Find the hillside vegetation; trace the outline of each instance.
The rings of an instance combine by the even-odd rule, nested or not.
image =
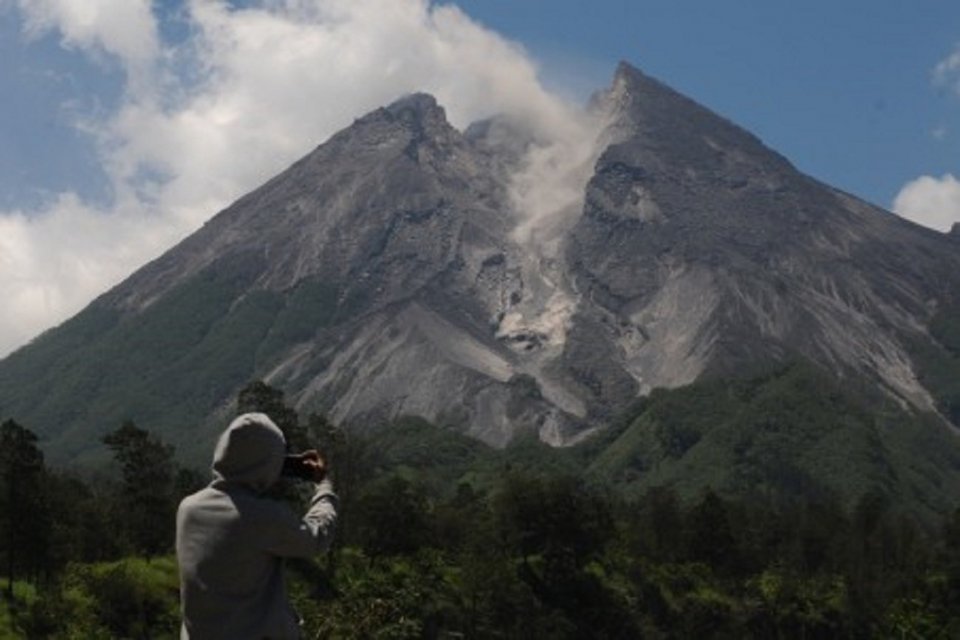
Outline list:
[[[788,638],[957,637],[960,623],[960,509],[930,487],[955,485],[958,465],[946,446],[921,469],[902,465],[902,447],[937,448],[920,438],[953,437],[929,418],[873,408],[810,365],[800,364],[751,380],[706,382],[644,398],[607,430],[573,448],[551,449],[530,438],[520,438],[504,450],[493,449],[455,432],[412,417],[370,429],[368,433],[345,432],[316,414],[302,419],[284,404],[283,394],[261,383],[250,384],[238,398],[237,411],[264,410],[271,414],[297,448],[318,442],[330,457],[342,503],[342,518],[335,549],[315,562],[289,565],[294,600],[306,621],[308,637],[327,638]],[[82,478],[47,468],[31,432],[10,419],[2,425],[1,496],[5,497],[0,546],[8,580],[2,624],[14,638],[176,638],[178,619],[176,568],[172,558],[173,512],[177,499],[205,483],[205,474],[179,468],[171,447],[130,421],[103,438],[115,461],[105,475]],[[277,493],[296,504],[300,492],[289,486]]]

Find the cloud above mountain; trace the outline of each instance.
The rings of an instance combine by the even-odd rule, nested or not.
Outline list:
[[[27,35],[36,37],[53,30],[59,32],[62,46],[90,51],[98,50],[106,54],[115,55],[126,64],[134,66],[149,64],[157,58],[160,46],[156,25],[148,2],[141,0],[88,0],[84,2],[76,2],[72,0],[16,0],[23,19],[23,29]]]
[[[949,231],[955,223],[960,222],[960,183],[954,175],[948,173],[939,177],[925,175],[908,182],[896,196],[892,207],[895,212],[905,218],[925,226],[942,231]],[[934,86],[960,97],[960,45],[952,53],[937,64],[932,73]],[[942,139],[946,134],[946,128],[938,127],[933,134],[935,138]]]
[[[951,54],[936,65],[933,72],[933,79],[935,84],[949,89],[960,95],[960,46],[957,46]]]
[[[910,182],[901,189],[894,202],[893,208],[896,213],[919,224],[942,231],[949,231],[955,223],[960,222],[960,181],[950,173],[939,177],[923,176]]]
[[[536,64],[520,46],[478,24],[453,5],[434,5],[427,0],[265,0],[241,8],[224,1],[190,0],[177,15],[160,17],[150,0],[6,0],[18,12],[27,38],[57,38],[63,49],[101,62],[105,74],[121,65],[124,92],[116,109],[80,115],[76,123],[92,140],[114,196],[108,205],[94,205],[69,192],[59,194],[38,210],[0,211],[0,291],[8,305],[0,320],[0,356],[81,309],[91,299],[195,229],[220,209],[282,169],[358,116],[414,90],[434,93],[456,127],[495,113],[509,113],[548,138],[580,135],[580,125],[570,125],[572,108],[540,85]],[[181,37],[164,39],[164,20],[177,20]]]

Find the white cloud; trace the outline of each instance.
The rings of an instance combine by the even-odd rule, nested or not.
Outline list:
[[[173,229],[160,218],[146,218],[136,202],[132,211],[121,207],[109,212],[97,211],[83,204],[73,194],[63,194],[40,215],[21,212],[5,213],[0,218],[0,296],[4,301],[4,312],[0,317],[0,345],[8,348],[27,341],[41,329],[79,309],[104,288],[104,283],[116,282],[125,275],[131,264],[138,264],[144,255],[154,255],[174,240]]]
[[[952,54],[937,64],[933,73],[934,83],[938,85],[951,88],[960,95],[960,46],[958,46]]]
[[[59,31],[63,46],[99,52],[116,57],[127,69],[138,71],[156,61],[160,48],[156,22],[152,14],[149,0],[16,0],[24,20],[24,29],[28,35],[37,35],[53,30]]]
[[[892,207],[893,211],[903,217],[922,225],[941,231],[950,231],[954,223],[960,222],[960,182],[950,172],[939,178],[931,176],[921,176],[903,186],[895,198]],[[952,54],[937,64],[933,71],[933,81],[935,85],[948,88],[960,95],[960,45]],[[950,132],[946,125],[940,125],[930,133],[935,140],[945,140]]]
[[[928,227],[942,231],[949,231],[954,223],[960,222],[960,182],[952,174],[947,174],[938,179],[930,176],[922,176],[904,186],[896,197],[892,209],[903,217]]]
[[[456,126],[502,111],[537,129],[541,139],[565,138],[566,145],[584,129],[570,126],[571,108],[541,87],[536,66],[519,46],[478,25],[454,6],[432,4],[426,0],[264,0],[253,8],[237,9],[222,0],[190,0],[184,9],[190,35],[185,42],[165,43],[148,0],[16,0],[28,35],[57,31],[64,47],[122,65],[126,79],[124,99],[115,113],[91,115],[81,126],[96,140],[103,166],[111,181],[116,202],[99,210],[66,193],[42,211],[0,211],[0,292],[8,302],[8,311],[0,317],[0,355],[79,310],[92,298],[196,228],[219,209],[279,171],[363,113],[413,91],[433,92]]]

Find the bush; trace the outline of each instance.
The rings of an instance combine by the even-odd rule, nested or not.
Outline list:
[[[176,564],[172,558],[145,560],[141,558],[127,558],[116,562],[93,564],[75,564],[68,566],[58,584],[42,592],[18,620],[18,625],[27,638],[37,637],[84,640],[143,639],[176,638],[179,632],[179,590]]]

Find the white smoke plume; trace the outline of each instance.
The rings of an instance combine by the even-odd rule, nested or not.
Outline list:
[[[518,216],[518,223],[512,234],[523,254],[523,280],[526,289],[521,302],[505,313],[498,328],[498,337],[532,334],[539,335],[555,352],[565,343],[567,331],[578,304],[578,298],[569,283],[565,282],[558,261],[562,238],[578,218],[583,206],[584,191],[600,151],[599,138],[605,127],[605,119],[600,113],[571,112],[549,139],[532,143],[523,161],[521,169],[513,178],[510,190],[511,201]]]
[[[434,93],[456,127],[501,112],[535,127],[540,146],[529,162],[529,180],[518,183],[517,205],[534,222],[576,198],[573,182],[555,183],[553,192],[538,187],[538,174],[576,168],[590,155],[583,141],[593,135],[572,107],[544,89],[538,80],[536,64],[520,46],[479,25],[454,6],[419,0],[265,0],[240,9],[223,0],[188,0],[180,16],[188,36],[175,42],[164,42],[160,20],[149,0],[14,0],[28,38],[56,36],[64,49],[123,69],[125,81],[121,103],[113,112],[87,114],[76,124],[91,136],[115,198],[108,206],[93,206],[71,193],[62,193],[39,211],[0,211],[0,293],[8,304],[0,320],[0,356],[81,309],[91,299],[195,229],[230,202],[284,168],[358,116],[413,91]],[[518,232],[530,236],[532,224]]]
[[[533,143],[525,158],[522,170],[514,179],[510,195],[520,216],[520,223],[514,233],[514,239],[522,244],[535,244],[539,251],[550,254],[556,250],[556,242],[565,228],[580,211],[582,206],[583,190],[590,177],[599,152],[598,138],[604,127],[604,119],[598,114],[593,115],[571,111],[561,127],[556,128],[546,143]]]

